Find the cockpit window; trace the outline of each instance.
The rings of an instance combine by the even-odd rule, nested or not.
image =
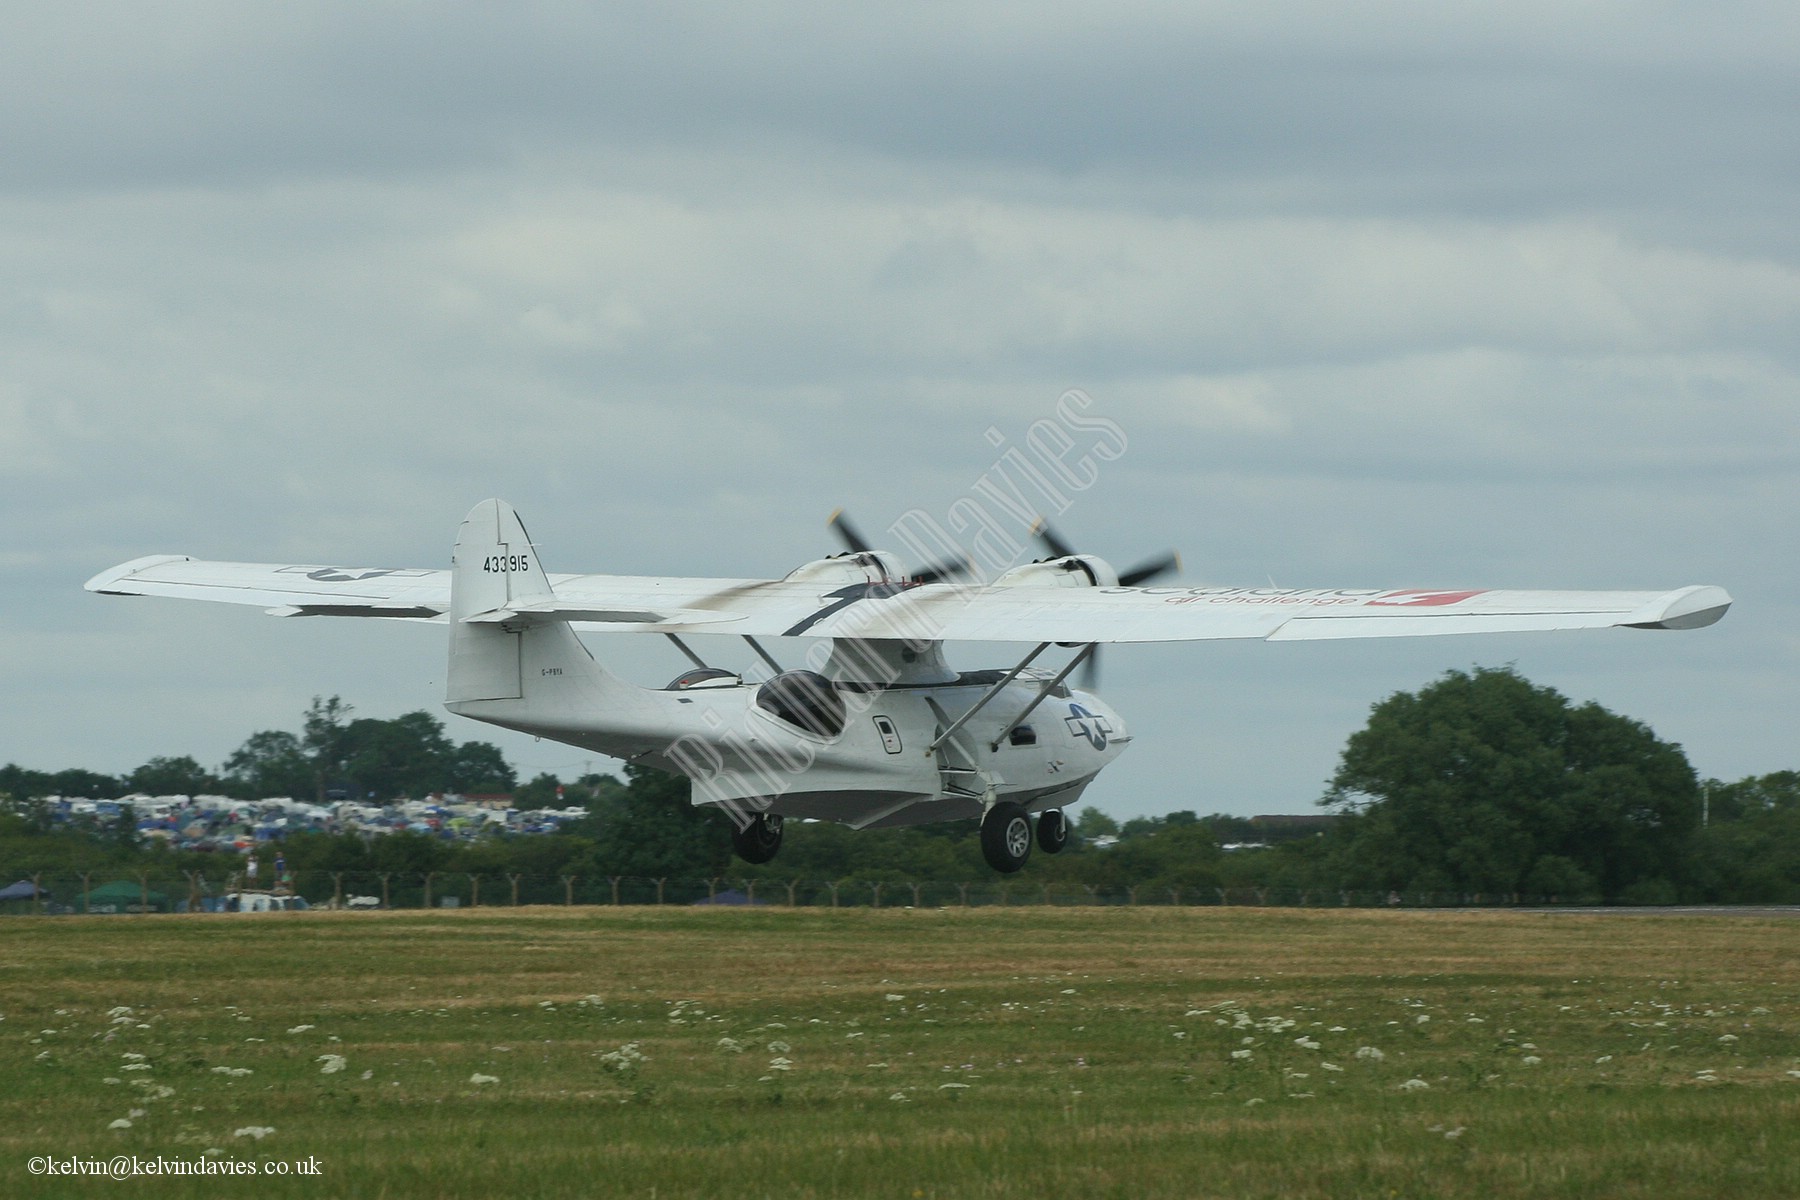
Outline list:
[[[761,686],[755,698],[756,705],[776,718],[809,733],[828,738],[837,736],[844,728],[846,717],[845,703],[829,680],[816,672],[800,670],[782,673]]]

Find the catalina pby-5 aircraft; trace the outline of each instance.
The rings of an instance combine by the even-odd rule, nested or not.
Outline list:
[[[1252,638],[1276,641],[1596,628],[1691,629],[1716,623],[1732,601],[1723,589],[1702,585],[1667,592],[1258,588],[1143,585],[1176,566],[1172,556],[1123,573],[1040,532],[1052,554],[981,583],[958,581],[961,564],[907,575],[894,555],[869,548],[842,520],[833,519],[851,549],[768,580],[547,574],[516,512],[498,499],[477,504],[461,525],[448,570],[209,562],[174,555],[140,558],[96,575],[86,589],[108,595],[150,595],[254,605],[283,616],[327,615],[432,622],[448,626],[447,708],[454,713],[614,757],[653,765],[691,778],[693,803],[717,806],[733,818],[735,850],[749,862],[766,862],[780,849],[784,817],[831,819],[858,829],[980,817],[984,857],[1000,872],[1021,869],[1033,848],[1058,852],[1070,833],[1063,811],[1131,741],[1130,727],[1113,707],[1069,679],[1105,643]],[[659,690],[627,684],[595,661],[576,631],[650,632],[668,635],[695,666]],[[761,683],[707,663],[682,638],[702,634],[742,636],[773,672]],[[947,664],[942,648],[949,641],[1015,642],[1032,647],[1008,668],[959,673]],[[819,638],[807,668],[783,669],[756,638]],[[1033,665],[1054,645],[1074,651],[1055,671]]]

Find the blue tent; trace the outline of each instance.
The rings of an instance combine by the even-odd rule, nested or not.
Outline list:
[[[693,905],[702,906],[710,905],[731,906],[762,905],[764,901],[751,899],[743,890],[731,889],[719,892],[712,896],[698,899],[692,902]]]
[[[28,880],[21,880],[4,888],[0,888],[0,902],[9,901],[38,899],[39,897],[48,898],[50,894],[47,890],[38,888],[35,884]]]

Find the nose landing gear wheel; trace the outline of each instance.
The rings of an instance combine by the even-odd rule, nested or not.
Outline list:
[[[1054,854],[1059,852],[1066,846],[1069,835],[1069,823],[1062,810],[1052,809],[1042,813],[1039,818],[1037,828],[1037,844],[1045,853]]]
[[[747,825],[740,829],[734,825],[732,833],[734,849],[739,857],[750,864],[763,864],[773,859],[781,846],[783,830],[783,817],[767,813],[755,813]]]
[[[1024,808],[1016,802],[1002,801],[991,808],[982,821],[980,837],[983,854],[990,866],[1002,873],[1014,873],[1024,866],[1030,854],[1033,837],[1030,819]]]

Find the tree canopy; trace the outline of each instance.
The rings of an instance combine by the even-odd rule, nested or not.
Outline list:
[[[1590,702],[1577,706],[1552,689],[1535,686],[1508,667],[1453,671],[1416,693],[1398,693],[1374,706],[1368,725],[1350,738],[1324,802],[1354,816],[1339,829],[1338,858],[1342,875],[1355,886],[1438,893],[1494,893],[1638,900],[1673,899],[1689,872],[1686,853],[1700,824],[1701,796],[1697,778],[1679,747],[1659,740],[1647,726]]]

